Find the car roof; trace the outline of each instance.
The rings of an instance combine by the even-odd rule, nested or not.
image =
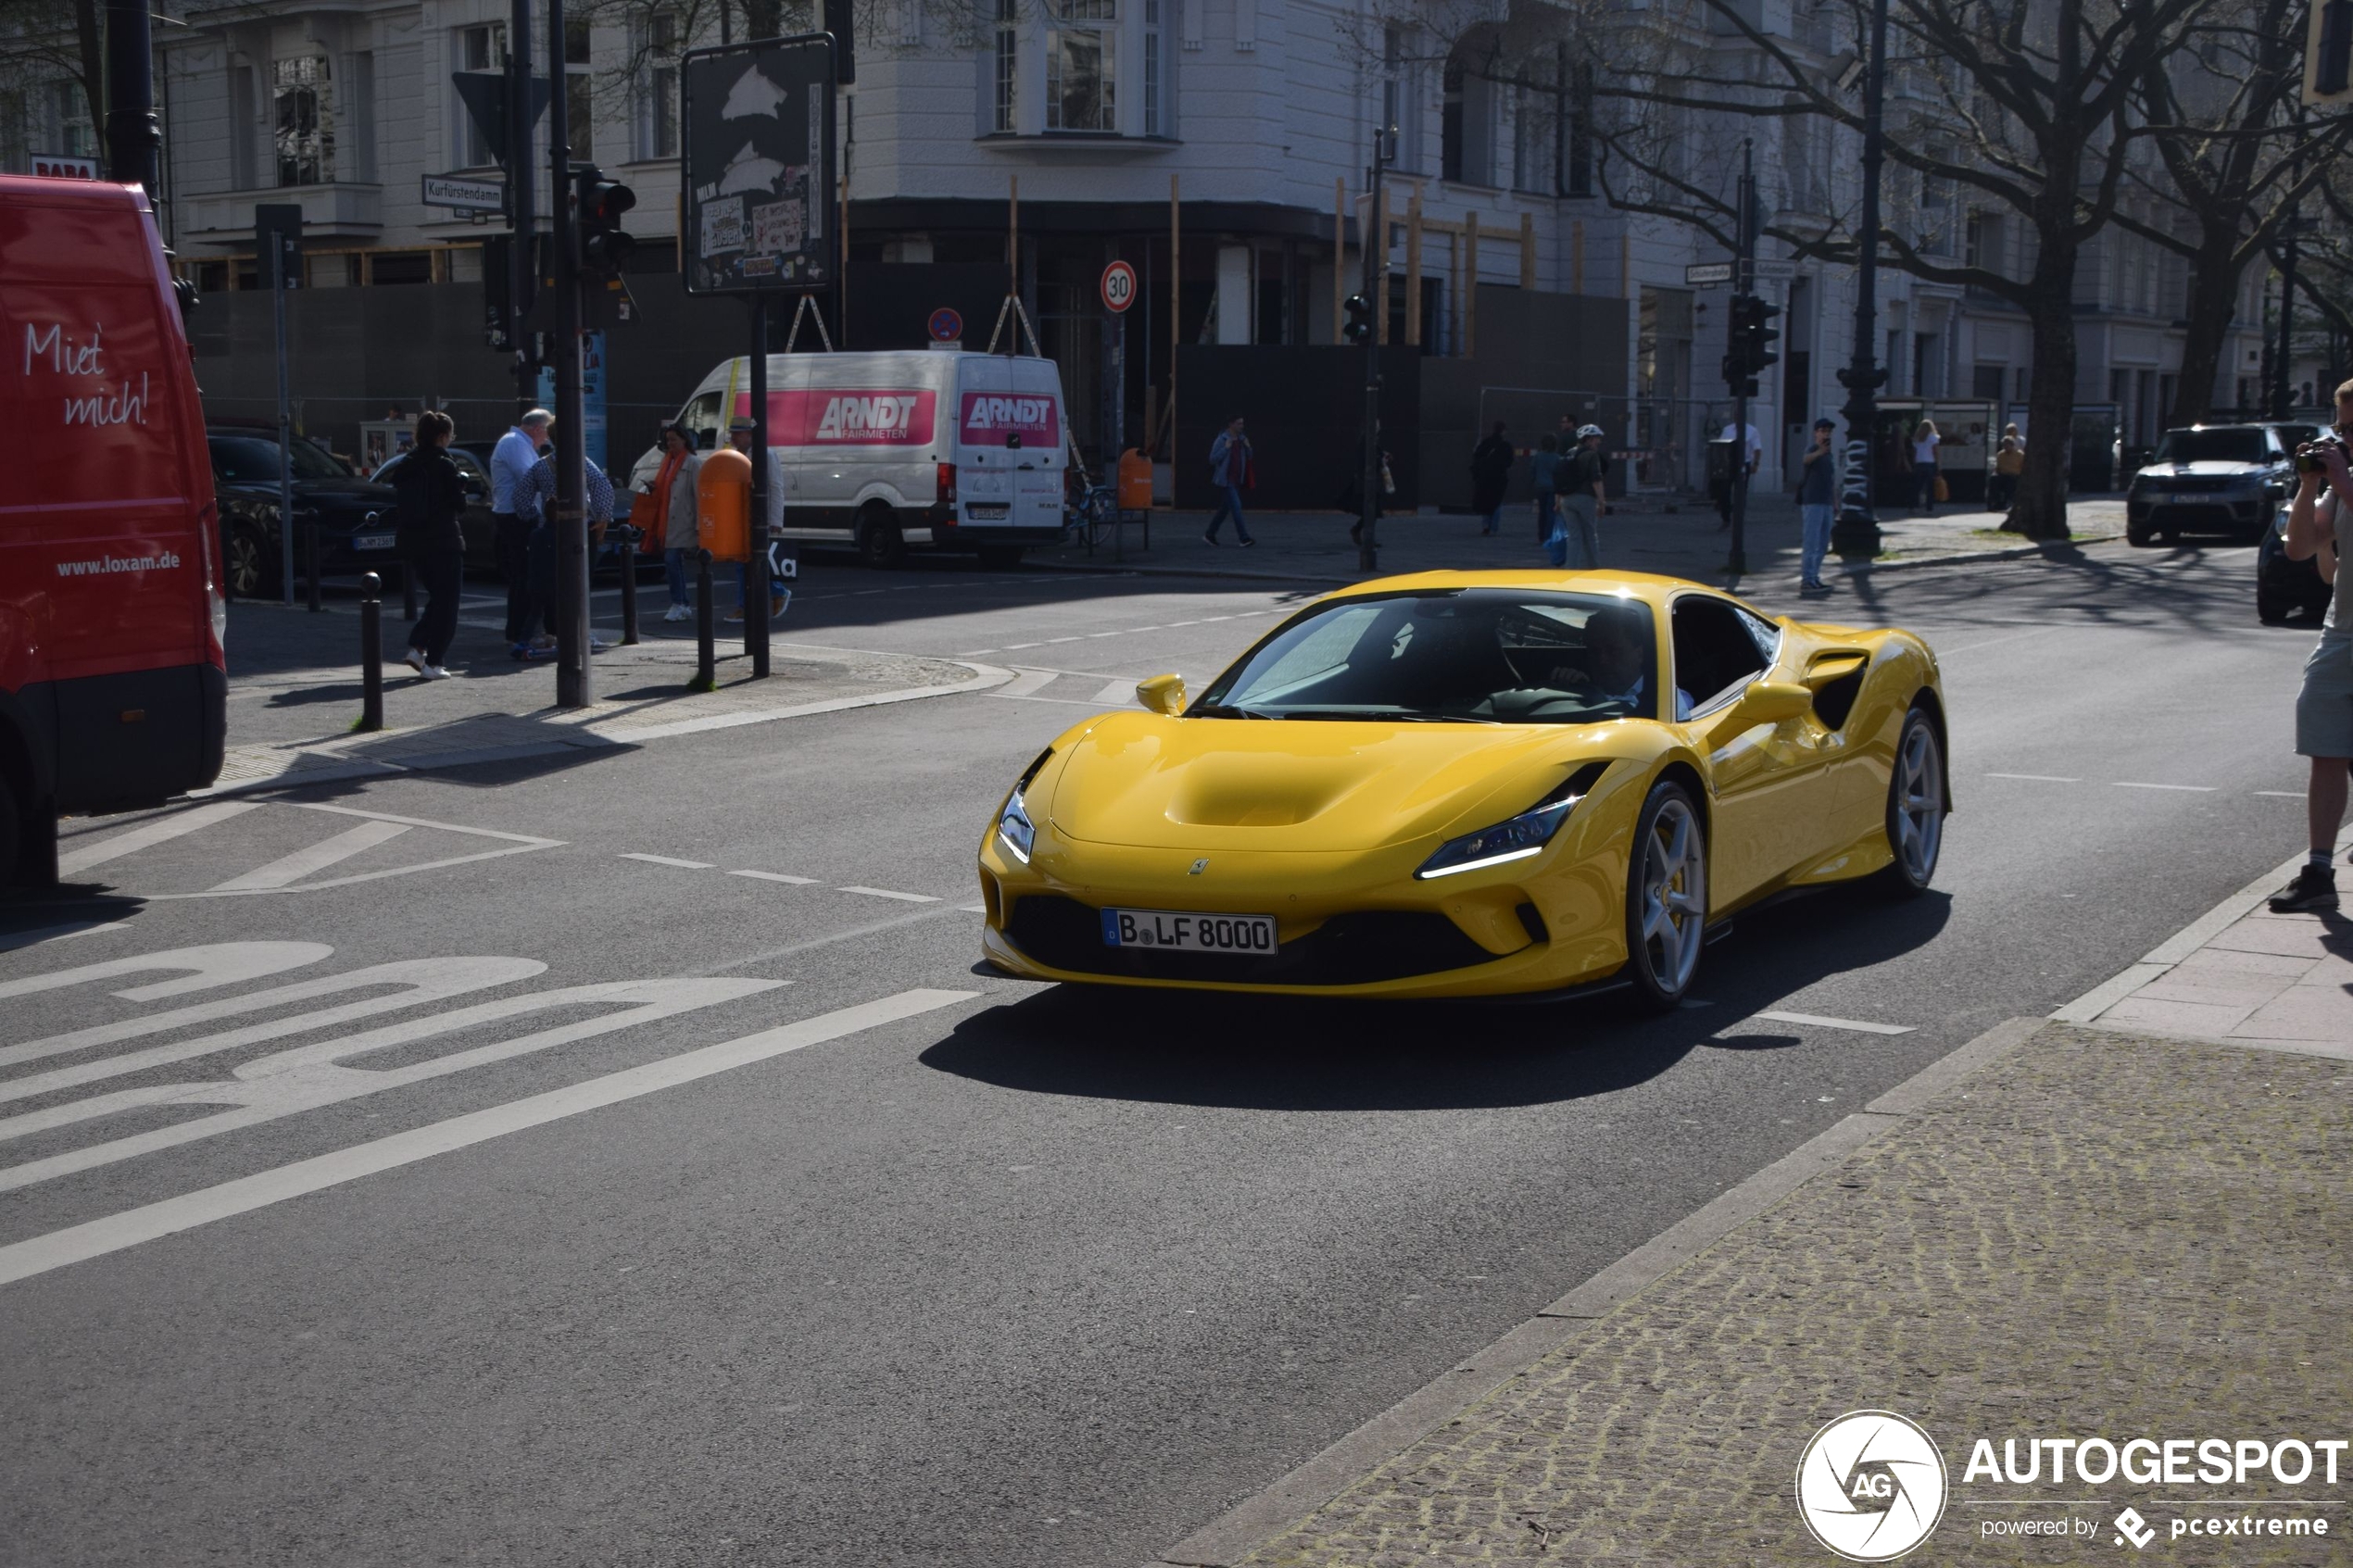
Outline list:
[[[1469,588],[1512,588],[1609,595],[1638,599],[1655,606],[1663,606],[1668,598],[1682,592],[1700,592],[1743,603],[1736,596],[1699,582],[1656,574],[1612,571],[1570,571],[1534,569],[1505,571],[1434,571],[1378,579],[1340,588],[1323,601],[1401,592]]]

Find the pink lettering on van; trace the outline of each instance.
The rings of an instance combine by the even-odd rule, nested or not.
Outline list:
[[[769,392],[769,443],[776,447],[928,444],[933,440],[936,410],[935,393],[925,389],[848,389]],[[735,416],[749,418],[752,409],[749,393],[736,395]]]
[[[1038,394],[968,392],[963,395],[960,421],[963,439],[966,444],[1001,445],[1009,434],[1020,434],[1024,447],[1056,448],[1061,438],[1057,400],[1050,395]]]

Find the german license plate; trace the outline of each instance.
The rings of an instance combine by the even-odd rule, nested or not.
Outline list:
[[[1009,506],[1002,504],[972,504],[968,506],[969,521],[1003,521],[1008,517]]]
[[[396,535],[393,533],[376,533],[372,534],[357,534],[352,537],[352,547],[357,550],[377,550],[394,548],[396,542]]]
[[[1103,939],[1106,946],[1158,948],[1210,953],[1274,954],[1277,947],[1274,917],[1124,909],[1104,909],[1101,912]]]

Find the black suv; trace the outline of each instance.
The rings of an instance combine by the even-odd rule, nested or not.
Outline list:
[[[2150,463],[2137,470],[2127,495],[2127,539],[2138,546],[2186,533],[2222,534],[2243,544],[2258,544],[2271,529],[2279,507],[2292,491],[2293,471],[2289,450],[2272,427],[2260,424],[2192,426],[2165,432]]]
[[[317,521],[322,577],[384,571],[397,562],[391,487],[361,479],[317,443],[298,437],[289,446],[296,576],[304,572],[302,526]],[[207,435],[220,517],[226,590],[235,597],[270,597],[281,595],[280,457],[275,435],[256,430],[214,428]]]

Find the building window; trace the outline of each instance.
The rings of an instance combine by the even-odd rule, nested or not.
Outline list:
[[[1116,0],[1060,0],[1058,20],[1049,29],[1047,43],[1046,130],[1069,132],[1114,132],[1117,130],[1114,90]]]
[[[89,115],[81,87],[71,81],[58,81],[48,85],[50,146],[36,150],[73,157],[93,157],[97,156],[96,133]]]
[[[678,19],[674,13],[655,13],[645,20],[641,41],[635,126],[635,158],[648,160],[676,157],[679,151],[677,113],[679,101]]]
[[[273,131],[277,186],[285,187],[331,182],[334,177],[334,144],[329,61],[320,55],[273,60]]]
[[[1019,0],[997,0],[995,15],[994,130],[1007,134],[1017,131],[1018,39]]]
[[[465,28],[459,31],[458,55],[466,71],[504,71],[509,65],[505,25],[490,24]],[[484,168],[495,162],[490,146],[469,112],[458,105],[459,123],[458,142],[460,167]]]
[[[1143,31],[1142,134],[1151,136],[1162,134],[1162,0],[1143,0]]]

